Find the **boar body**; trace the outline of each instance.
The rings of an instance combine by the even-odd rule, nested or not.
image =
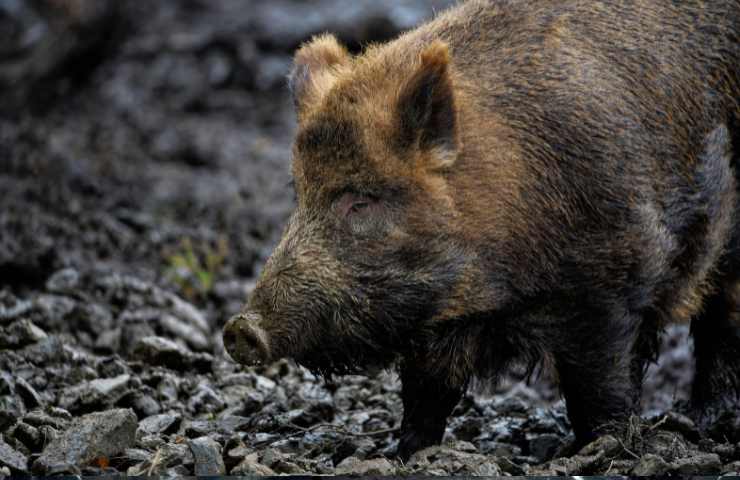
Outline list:
[[[660,330],[669,322],[691,321],[697,361],[690,409],[699,423],[719,435],[739,437],[737,418],[740,389],[740,328],[732,314],[740,260],[738,165],[740,157],[740,2],[736,0],[697,1],[637,0],[500,1],[468,1],[388,44],[374,46],[352,57],[332,36],[319,36],[297,51],[291,81],[299,121],[292,165],[298,204],[243,313],[231,319],[224,332],[225,345],[234,358],[248,364],[288,356],[322,373],[344,373],[371,364],[388,365],[400,360],[404,413],[399,454],[403,457],[441,440],[447,417],[472,379],[495,381],[514,362],[551,364],[557,373],[577,440],[584,444],[606,428],[618,429],[639,406],[640,388],[647,364],[656,357]]]

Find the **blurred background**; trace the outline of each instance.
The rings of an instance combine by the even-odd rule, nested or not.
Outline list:
[[[17,421],[39,406],[58,406],[74,416],[115,407],[134,408],[139,420],[166,413],[177,416],[181,435],[190,419],[247,418],[249,427],[228,430],[219,441],[256,445],[284,439],[286,422],[307,428],[318,422],[334,422],[361,431],[393,428],[400,416],[397,380],[388,373],[369,379],[355,377],[324,383],[284,362],[260,371],[246,373],[223,358],[220,329],[226,319],[240,309],[292,206],[289,182],[290,144],[295,121],[285,81],[294,49],[313,34],[330,30],[355,53],[368,43],[389,39],[453,3],[446,0],[166,0],[0,0],[0,350],[0,429],[31,462],[40,456],[41,446],[19,440]],[[500,387],[462,402],[447,436],[474,443],[479,452],[501,451],[537,462],[552,454],[568,433],[561,403],[551,415],[533,411],[559,400],[548,380],[529,387],[515,376]],[[661,369],[653,367],[646,389],[646,411],[655,412],[686,396],[690,365],[683,326],[670,330]],[[364,447],[367,455],[393,449],[392,434],[330,454],[331,466]],[[32,388],[38,399],[29,403],[20,397],[19,377]],[[317,431],[307,445],[291,447],[307,450],[332,439]],[[120,379],[114,389],[94,382],[99,378]],[[515,420],[489,426],[504,410]],[[152,467],[130,459],[116,468]],[[551,436],[528,438],[528,428]]]

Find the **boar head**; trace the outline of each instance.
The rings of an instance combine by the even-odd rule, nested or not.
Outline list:
[[[373,46],[360,57],[353,57],[330,35],[314,38],[297,52],[290,80],[298,117],[298,130],[293,148],[292,171],[297,204],[278,245],[267,262],[243,312],[230,319],[224,330],[224,345],[232,357],[243,364],[256,364],[288,356],[318,373],[346,373],[372,365],[386,366],[420,339],[424,324],[440,312],[466,261],[457,239],[456,214],[447,183],[460,148],[451,68],[447,46],[436,40],[412,52],[389,52]]]

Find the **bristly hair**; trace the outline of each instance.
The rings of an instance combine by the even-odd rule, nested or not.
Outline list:
[[[428,334],[430,341],[429,351],[435,360],[429,363],[437,369],[435,374],[444,379],[451,385],[495,385],[514,365],[523,365],[528,379],[547,367],[548,357],[543,347],[548,343],[539,338],[536,331],[523,331],[522,322],[517,320],[517,308],[510,308],[501,311],[476,313],[449,320],[434,326]]]

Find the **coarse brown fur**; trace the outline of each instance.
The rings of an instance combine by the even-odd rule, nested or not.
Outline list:
[[[373,46],[354,58],[330,34],[315,38],[297,51],[291,80],[299,122],[292,165],[298,204],[281,241],[267,264],[245,312],[227,325],[224,342],[234,357],[249,362],[289,356],[321,372],[345,372],[371,364],[387,365],[400,358],[405,413],[399,450],[402,457],[441,439],[446,418],[472,378],[495,380],[513,361],[533,365],[545,359],[555,366],[578,441],[587,442],[605,425],[617,424],[638,408],[640,387],[647,363],[656,356],[658,333],[667,322],[691,320],[696,343],[697,373],[692,403],[697,419],[708,425],[722,418],[721,434],[740,436],[735,419],[722,416],[737,408],[740,384],[740,334],[734,297],[740,266],[738,167],[740,152],[740,0],[695,1],[643,0],[472,0],[387,44]]]

